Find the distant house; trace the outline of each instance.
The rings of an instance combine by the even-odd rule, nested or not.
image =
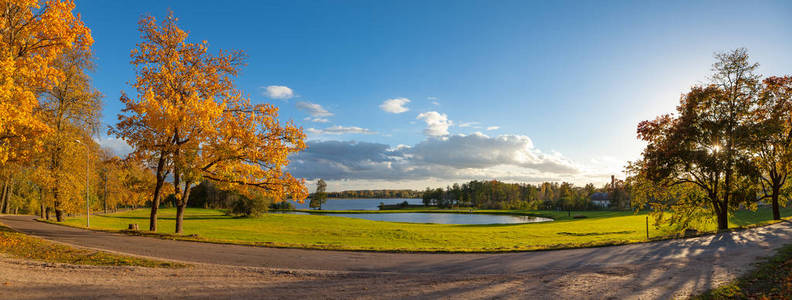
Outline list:
[[[595,206],[603,208],[607,208],[610,206],[611,202],[610,197],[608,193],[600,192],[594,192],[590,197],[591,203]]]

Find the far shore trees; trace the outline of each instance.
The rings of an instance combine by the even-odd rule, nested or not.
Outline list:
[[[192,186],[204,180],[210,180],[225,188],[234,189],[245,195],[254,189],[278,202],[288,197],[302,201],[308,194],[303,182],[283,170],[288,163],[288,156],[305,148],[304,133],[290,122],[282,126],[278,120],[277,108],[269,104],[253,105],[234,85],[234,80],[243,64],[243,52],[221,52],[217,55],[208,54],[207,42],[191,43],[187,41],[188,34],[177,26],[177,20],[172,13],[158,25],[154,17],[143,17],[139,23],[142,40],[131,55],[138,76],[133,86],[137,89],[138,97],[132,98],[122,95],[121,100],[126,106],[119,118],[119,123],[111,132],[123,139],[134,148],[132,155],[146,160],[155,165],[156,183],[153,193],[149,230],[157,231],[157,212],[160,202],[161,190],[168,175],[172,175],[177,209],[175,233],[181,233],[184,213]]]

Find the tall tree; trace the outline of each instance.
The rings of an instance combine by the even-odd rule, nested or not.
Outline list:
[[[758,105],[754,108],[753,123],[757,125],[757,129],[753,131],[755,136],[752,160],[755,164],[756,170],[754,174],[761,186],[762,194],[760,199],[771,199],[774,220],[780,220],[780,200],[782,192],[792,168],[792,76],[784,77],[771,77],[764,79]]]
[[[315,193],[311,197],[309,205],[312,208],[316,208],[320,210],[322,205],[326,202],[327,198],[326,188],[327,186],[326,182],[322,179],[317,180],[317,185]]]
[[[287,196],[303,200],[307,193],[302,181],[294,178],[282,169],[288,162],[288,155],[305,148],[303,131],[290,123],[282,127],[277,118],[277,108],[269,104],[253,105],[234,87],[234,79],[242,65],[244,56],[241,52],[221,52],[217,55],[208,54],[206,40],[198,44],[187,42],[187,33],[177,26],[177,20],[171,13],[160,25],[153,16],[141,19],[139,26],[143,40],[132,53],[132,61],[138,74],[134,87],[138,90],[138,99],[132,99],[123,94],[121,100],[126,106],[113,132],[133,146],[133,155],[156,164],[156,186],[154,190],[149,230],[156,231],[157,211],[162,188],[168,173],[172,174],[177,208],[176,233],[182,232],[183,217],[192,185],[206,179],[244,192],[251,188],[257,188],[274,199],[281,199]]]
[[[715,55],[717,61],[713,66],[713,73],[710,85],[693,87],[690,92],[683,96],[677,109],[677,115],[663,115],[652,121],[643,121],[638,126],[638,137],[648,143],[643,152],[643,161],[634,165],[641,166],[637,171],[640,175],[658,184],[667,185],[692,185],[702,190],[706,195],[704,202],[716,217],[719,230],[727,229],[730,210],[737,206],[739,200],[754,200],[750,199],[734,199],[734,191],[736,172],[745,166],[740,165],[749,161],[751,142],[750,134],[754,128],[750,120],[751,108],[757,104],[759,77],[753,73],[759,64],[749,62],[749,57],[745,48]],[[697,206],[702,202],[689,202]]]
[[[7,161],[24,160],[29,159],[30,154],[37,151],[41,146],[40,136],[48,131],[48,126],[33,114],[39,105],[36,93],[41,90],[46,90],[64,80],[63,71],[55,67],[53,63],[65,51],[72,49],[87,51],[93,42],[90,31],[82,22],[79,15],[71,13],[75,6],[72,0],[52,0],[43,2],[36,0],[0,0],[0,165]]]
[[[88,144],[94,143],[90,136],[97,124],[101,108],[101,94],[91,87],[91,82],[85,71],[92,69],[91,54],[84,49],[72,49],[65,52],[52,64],[64,74],[63,80],[43,91],[38,115],[51,130],[43,137],[44,145],[40,162],[50,178],[44,181],[42,186],[51,192],[57,221],[62,221],[64,211],[63,207],[65,201],[79,199],[78,193],[85,194],[84,188],[78,188],[84,180],[77,180],[76,176],[87,176],[82,171],[87,162],[83,161],[86,155],[75,155],[91,150],[86,148]]]

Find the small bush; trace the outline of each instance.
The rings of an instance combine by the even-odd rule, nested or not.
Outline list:
[[[266,213],[268,209],[271,202],[269,199],[262,197],[254,197],[250,198],[246,197],[238,197],[232,204],[231,210],[231,214],[233,215],[249,217],[256,217]]]

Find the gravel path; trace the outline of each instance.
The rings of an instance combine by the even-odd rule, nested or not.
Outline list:
[[[137,268],[79,267],[72,266],[55,268],[30,262],[20,262],[7,258],[0,259],[0,282],[7,280],[8,286],[0,286],[0,298],[5,298],[2,292],[11,291],[11,297],[37,294],[32,290],[41,289],[45,296],[48,289],[41,287],[55,284],[64,297],[108,296],[113,297],[163,296],[168,298],[183,296],[208,297],[268,297],[348,298],[458,297],[473,298],[510,297],[523,298],[529,295],[533,298],[622,298],[646,299],[682,297],[705,290],[732,279],[750,267],[757,257],[772,255],[774,249],[792,241],[792,223],[788,222],[747,230],[689,239],[595,248],[498,254],[410,254],[283,249],[175,241],[91,231],[37,222],[29,216],[1,216],[0,222],[23,232],[56,241],[87,247],[152,257],[200,263],[188,270],[169,270]],[[88,286],[101,293],[81,293]],[[180,284],[162,284],[170,280]],[[73,271],[88,268],[91,272]]]

